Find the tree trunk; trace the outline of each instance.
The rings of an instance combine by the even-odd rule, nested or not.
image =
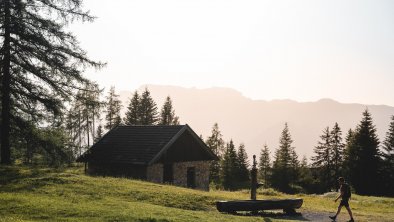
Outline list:
[[[1,129],[1,164],[11,164],[10,145],[10,85],[11,81],[10,66],[10,53],[11,49],[10,44],[10,0],[4,0],[4,22],[3,26],[5,31],[4,33],[3,56],[3,61],[2,68],[3,72],[2,87],[2,100],[1,98],[2,103],[1,120],[2,118]]]

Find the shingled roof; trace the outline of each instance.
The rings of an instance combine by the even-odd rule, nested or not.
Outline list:
[[[107,163],[127,163],[145,165],[150,165],[160,159],[160,158],[183,133],[188,132],[196,142],[205,154],[210,160],[217,160],[217,158],[200,138],[195,133],[188,125],[164,126],[158,126],[119,126],[113,129],[103,136],[103,138],[96,143],[87,151],[76,160],[79,162],[87,162],[91,161]]]

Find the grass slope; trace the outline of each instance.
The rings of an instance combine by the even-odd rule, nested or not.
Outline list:
[[[92,177],[83,175],[81,168],[77,167],[64,169],[32,168],[17,166],[10,167],[0,167],[0,221],[121,221],[160,222],[177,221],[181,222],[196,221],[216,221],[220,222],[227,221],[235,222],[240,221],[246,222],[259,221],[288,221],[307,220],[302,217],[290,217],[274,214],[269,214],[262,216],[228,215],[217,212],[215,205],[216,200],[248,199],[249,195],[247,191],[232,192],[220,191],[207,192],[120,178],[114,178]],[[354,195],[351,205],[358,221],[394,221],[394,198],[366,197]],[[332,195],[321,196],[315,195],[299,195],[305,200],[301,212],[325,213],[334,211],[337,205],[333,200]],[[270,190],[260,191],[258,198],[285,198],[289,196]]]

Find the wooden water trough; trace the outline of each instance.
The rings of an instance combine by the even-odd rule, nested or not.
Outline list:
[[[253,166],[251,172],[251,200],[222,201],[216,202],[216,207],[219,212],[235,213],[238,211],[247,211],[256,212],[264,210],[272,210],[281,209],[287,214],[294,214],[296,213],[295,209],[299,209],[303,203],[303,199],[299,198],[295,199],[280,199],[258,200],[256,199],[258,187],[262,185],[257,182],[257,166],[256,157],[257,156],[253,155]]]
[[[280,199],[258,200],[249,200],[227,201],[220,201],[216,202],[217,211],[221,212],[234,213],[238,211],[250,211],[255,212],[265,210],[270,210],[281,209],[287,214],[292,214],[296,213],[295,209],[299,209],[303,203],[303,199],[297,198],[299,199]]]

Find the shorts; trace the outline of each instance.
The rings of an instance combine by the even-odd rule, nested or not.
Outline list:
[[[349,207],[349,201],[348,203],[349,199],[342,199],[339,206],[342,206]]]

